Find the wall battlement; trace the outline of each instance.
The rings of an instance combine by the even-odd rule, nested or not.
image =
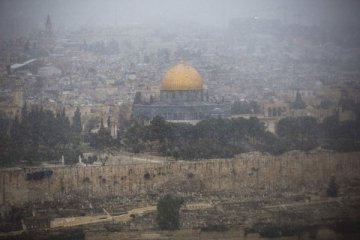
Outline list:
[[[332,176],[336,177],[338,182],[360,177],[360,152],[348,153],[319,152],[313,153],[291,152],[280,156],[271,156],[258,153],[241,154],[233,159],[228,159],[181,162],[150,163],[121,165],[95,166],[62,166],[50,168],[31,168],[0,170],[0,205],[13,206],[21,206],[26,203],[31,202],[53,201],[62,200],[74,196],[86,199],[116,196],[128,196],[150,192],[154,192],[167,188],[176,187],[177,183],[185,184],[194,182],[201,183],[201,191],[225,191],[243,193],[260,190],[272,192],[279,190],[299,191],[324,188]],[[184,187],[183,192],[192,191]]]

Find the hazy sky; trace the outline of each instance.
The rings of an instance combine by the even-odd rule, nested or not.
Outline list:
[[[290,22],[295,21],[308,24],[317,24],[321,22],[359,22],[360,1],[354,0],[176,0],[59,0],[0,0],[0,33],[5,36],[23,32],[27,33],[42,28],[48,13],[51,15],[54,27],[61,29],[73,29],[85,25],[106,25],[134,23],[163,23],[182,22],[186,23],[191,22],[209,25],[226,26],[231,18],[238,17],[254,17],[286,19]]]

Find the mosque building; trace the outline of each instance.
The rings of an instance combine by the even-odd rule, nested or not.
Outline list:
[[[138,94],[135,98],[133,108],[133,114],[136,119],[142,118],[149,119],[149,120],[156,116],[160,116],[169,121],[191,121],[202,120],[211,117],[226,117],[230,116],[230,104],[223,101],[219,102],[215,102],[209,101],[209,96],[204,92],[203,85],[203,81],[197,70],[190,65],[183,62],[180,62],[169,69],[165,74],[161,82],[160,91],[160,96],[156,100],[152,96],[150,101],[143,101]]]

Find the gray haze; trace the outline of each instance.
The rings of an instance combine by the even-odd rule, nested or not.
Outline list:
[[[52,0],[0,0],[0,29],[1,37],[9,37],[26,35],[37,31],[42,28],[47,14],[51,14],[55,30],[74,30],[80,27],[93,26],[110,26],[126,24],[156,24],[160,26],[170,27],[175,23],[191,23],[220,27],[226,27],[232,18],[245,18],[254,17],[272,19],[278,19],[288,24],[318,25],[322,24],[351,25],[359,23],[359,1],[341,0],[235,0],[185,0],[179,1],[165,0]]]

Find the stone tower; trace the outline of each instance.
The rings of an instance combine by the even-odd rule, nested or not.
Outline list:
[[[54,42],[53,28],[50,16],[48,13],[47,18],[45,24],[45,29],[43,33],[41,34],[39,44],[42,47],[48,50],[53,49],[55,40]]]
[[[50,16],[48,13],[45,25],[45,36],[51,38],[53,34],[52,25],[50,17]]]

